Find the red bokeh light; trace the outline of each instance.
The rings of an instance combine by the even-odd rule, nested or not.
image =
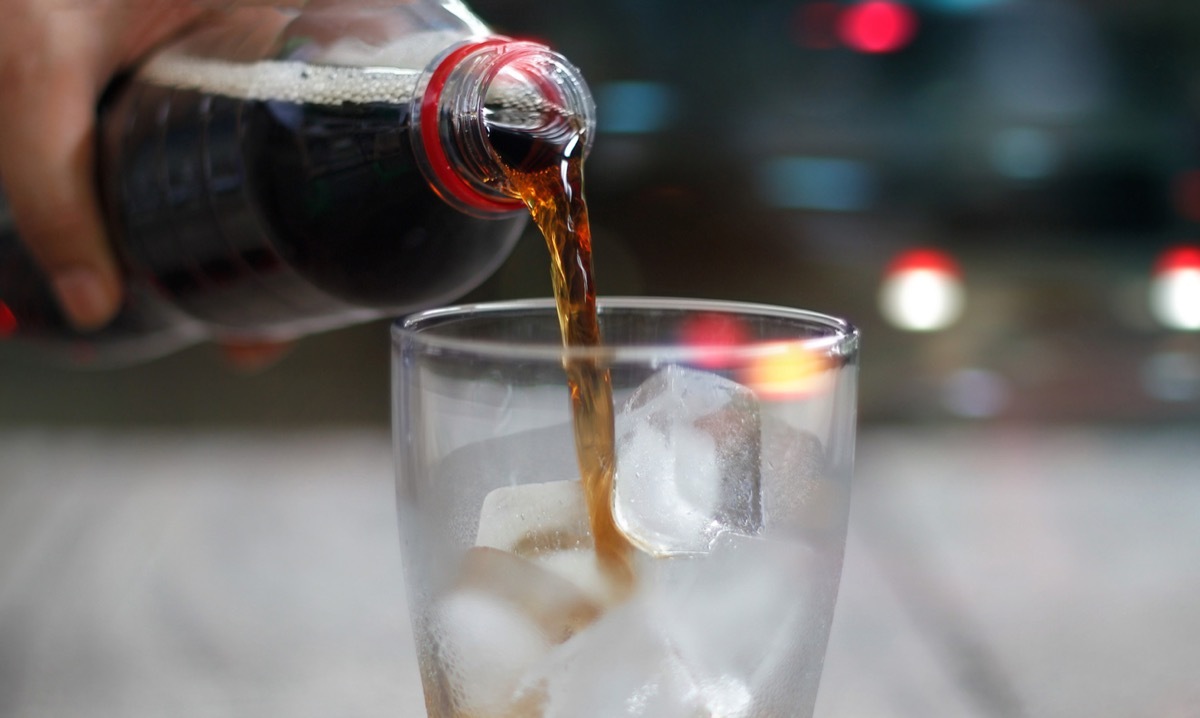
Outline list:
[[[950,255],[942,251],[928,248],[917,248],[903,252],[895,257],[888,265],[885,274],[891,276],[903,272],[917,270],[926,270],[939,272],[956,277],[961,277],[960,267]]]
[[[14,314],[6,303],[0,300],[0,339],[6,338],[15,333],[18,327],[18,322]]]
[[[1200,246],[1188,245],[1181,245],[1167,249],[1158,257],[1154,269],[1154,274],[1159,275],[1169,272],[1183,270],[1200,271]]]
[[[838,23],[842,10],[837,3],[825,0],[805,3],[798,7],[793,19],[793,36],[796,43],[805,48],[812,49],[833,49],[839,45],[838,34]]]
[[[700,351],[695,363],[700,366],[708,368],[717,368],[727,365],[730,357],[727,349],[743,344],[747,341],[748,335],[740,320],[730,314],[714,313],[696,315],[681,326],[680,339],[683,344]]]
[[[852,49],[867,53],[887,53],[896,51],[909,44],[915,35],[917,27],[916,14],[906,5],[890,0],[868,0],[847,8],[840,16],[838,27],[843,42]]]

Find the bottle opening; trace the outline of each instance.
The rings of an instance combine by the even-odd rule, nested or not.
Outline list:
[[[484,126],[491,151],[509,168],[523,172],[534,172],[552,166],[558,166],[562,157],[569,152],[568,146],[583,138],[585,143],[591,140],[586,101],[580,93],[571,68],[565,67],[560,58],[537,45],[525,48],[517,48],[508,55],[489,82],[484,100]]]
[[[561,159],[568,144],[583,142],[573,151],[586,153],[592,141],[595,119],[594,102],[579,72],[558,54],[537,43],[492,38],[457,48],[445,56],[432,72],[418,107],[419,136],[430,180],[444,199],[467,212],[492,215],[523,210],[524,206],[508,183],[509,172],[533,172]]]

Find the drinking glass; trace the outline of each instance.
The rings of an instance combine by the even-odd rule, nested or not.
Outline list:
[[[393,330],[394,439],[403,561],[426,706],[430,718],[789,717],[812,715],[841,570],[855,438],[858,333],[845,321],[798,309],[722,301],[607,297],[597,305],[604,344],[594,347],[564,347],[553,302],[536,300],[462,306],[425,312],[398,322]],[[611,388],[614,420],[602,411],[577,414],[567,370],[574,367]],[[612,468],[592,475],[580,467]]]

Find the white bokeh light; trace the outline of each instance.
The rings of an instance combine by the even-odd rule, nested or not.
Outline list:
[[[1180,267],[1165,270],[1157,274],[1153,279],[1150,286],[1150,307],[1155,319],[1168,328],[1187,331],[1200,331],[1200,268]]]
[[[902,330],[928,332],[946,328],[955,322],[961,314],[964,306],[964,290],[958,277],[949,272],[938,269],[912,268],[894,272],[885,277],[880,290],[879,300],[881,313],[892,324]]]

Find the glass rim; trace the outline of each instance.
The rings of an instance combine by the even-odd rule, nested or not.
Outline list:
[[[553,298],[523,299],[461,304],[425,310],[394,320],[391,329],[394,342],[410,341],[425,347],[495,359],[518,359],[530,361],[600,360],[607,364],[630,362],[685,362],[704,359],[717,347],[728,360],[750,360],[777,355],[801,348],[834,357],[849,358],[857,354],[859,330],[845,319],[814,311],[769,304],[728,300],[641,296],[635,297],[605,296],[598,299],[597,306],[602,323],[605,312],[640,310],[715,313],[773,318],[822,329],[826,332],[818,336],[764,339],[735,345],[692,345],[669,342],[632,344],[606,342],[599,346],[564,346],[557,341],[519,343],[497,339],[439,335],[434,329],[442,323],[455,319],[535,312],[554,315],[556,308]]]

